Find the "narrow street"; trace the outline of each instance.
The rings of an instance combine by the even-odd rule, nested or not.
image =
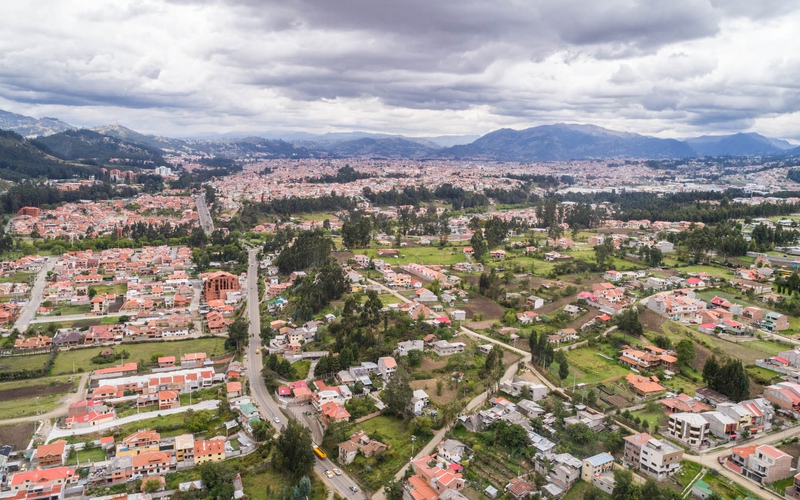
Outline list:
[[[23,332],[28,328],[41,304],[46,283],[47,273],[53,270],[57,260],[53,258],[48,258],[47,262],[42,267],[38,274],[31,290],[30,298],[20,312],[19,316],[14,326],[18,331]]]

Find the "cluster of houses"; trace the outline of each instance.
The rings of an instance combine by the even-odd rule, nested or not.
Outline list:
[[[14,234],[29,235],[35,232],[44,238],[59,238],[76,239],[86,237],[96,237],[108,234],[116,234],[121,236],[124,228],[140,223],[161,226],[165,224],[178,225],[196,225],[199,219],[194,200],[189,196],[178,196],[141,194],[134,198],[125,200],[85,201],[64,204],[52,209],[41,209],[37,207],[22,207],[10,223],[10,232]]]
[[[31,455],[31,461],[37,468],[11,474],[6,483],[7,489],[0,497],[18,500],[62,500],[72,493],[79,497],[86,487],[106,486],[141,479],[143,485],[151,480],[159,482],[162,490],[165,484],[164,476],[169,473],[190,468],[207,462],[217,462],[247,453],[256,447],[243,433],[235,433],[231,437],[218,436],[207,439],[200,439],[189,433],[173,437],[162,437],[156,430],[143,429],[115,441],[114,436],[103,437],[91,444],[104,450],[106,457],[102,462],[87,463],[91,472],[83,481],[74,467],[65,465],[71,453],[78,453],[78,459],[85,444],[70,445],[63,439],[38,446]]]

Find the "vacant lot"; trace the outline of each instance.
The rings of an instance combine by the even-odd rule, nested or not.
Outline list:
[[[412,247],[399,249],[399,258],[390,257],[386,258],[377,256],[378,249],[368,249],[362,252],[372,258],[383,258],[389,263],[395,265],[400,265],[410,263],[416,263],[426,265],[451,265],[467,260],[461,248],[447,247],[441,249],[437,247],[424,247]],[[361,250],[356,253],[362,253]]]
[[[133,344],[122,344],[113,348],[115,352],[127,351],[130,356],[125,360],[131,362],[138,362],[142,360],[149,364],[152,355],[181,357],[179,355],[194,352],[204,352],[210,356],[224,354],[224,338],[201,338],[197,339],[174,341],[156,341]],[[91,347],[59,352],[52,369],[52,374],[72,373],[73,367],[80,368],[86,371],[109,366],[112,364],[95,364],[90,360],[108,347]]]
[[[428,394],[431,401],[438,405],[445,405],[453,402],[456,398],[457,391],[454,386],[451,390],[449,382],[445,380],[443,380],[441,395],[437,395],[437,379],[433,378],[432,379],[416,380],[409,383],[414,390],[422,389]]]
[[[36,428],[37,423],[26,423],[0,427],[0,445],[11,445],[14,451],[25,450],[29,444],[30,440],[34,433]]]
[[[618,364],[616,360],[612,361],[606,359],[600,356],[598,351],[592,348],[584,347],[573,350],[569,350],[566,354],[570,367],[570,374],[567,381],[572,382],[574,374],[576,383],[584,383],[591,384],[626,376],[630,371]],[[557,374],[557,366],[554,365],[552,372]]]
[[[426,371],[430,371],[439,369],[444,368],[447,364],[446,359],[434,360],[428,357],[422,358],[420,369]]]
[[[503,307],[487,298],[482,296],[477,296],[473,297],[469,297],[469,303],[457,306],[466,312],[467,319],[470,320],[474,318],[475,314],[482,314],[484,320],[489,319],[500,319],[505,311]]]
[[[42,368],[47,360],[49,354],[41,354],[37,355],[33,355],[9,357],[4,357],[0,358],[0,371],[36,370]]]
[[[74,387],[74,383],[62,382],[63,383],[56,382],[52,384],[42,384],[32,385],[30,380],[26,385],[12,388],[4,388],[0,383],[0,401],[5,401],[22,398],[42,396],[70,392]]]

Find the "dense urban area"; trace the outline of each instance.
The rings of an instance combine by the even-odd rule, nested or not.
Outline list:
[[[255,142],[165,143],[101,150],[92,131],[69,131],[32,141],[7,131],[2,134],[0,275],[0,500],[230,500],[364,500],[565,499],[569,500],[800,499],[800,173],[792,156],[762,156],[509,162],[477,159],[369,157],[314,153],[274,140],[266,152]],[[81,158],[58,156],[66,142],[92,151]]]

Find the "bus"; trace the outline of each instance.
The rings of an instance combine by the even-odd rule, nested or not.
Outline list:
[[[314,449],[315,454],[321,459],[323,460],[327,458],[327,457],[326,453],[322,451],[319,447],[315,446]]]

